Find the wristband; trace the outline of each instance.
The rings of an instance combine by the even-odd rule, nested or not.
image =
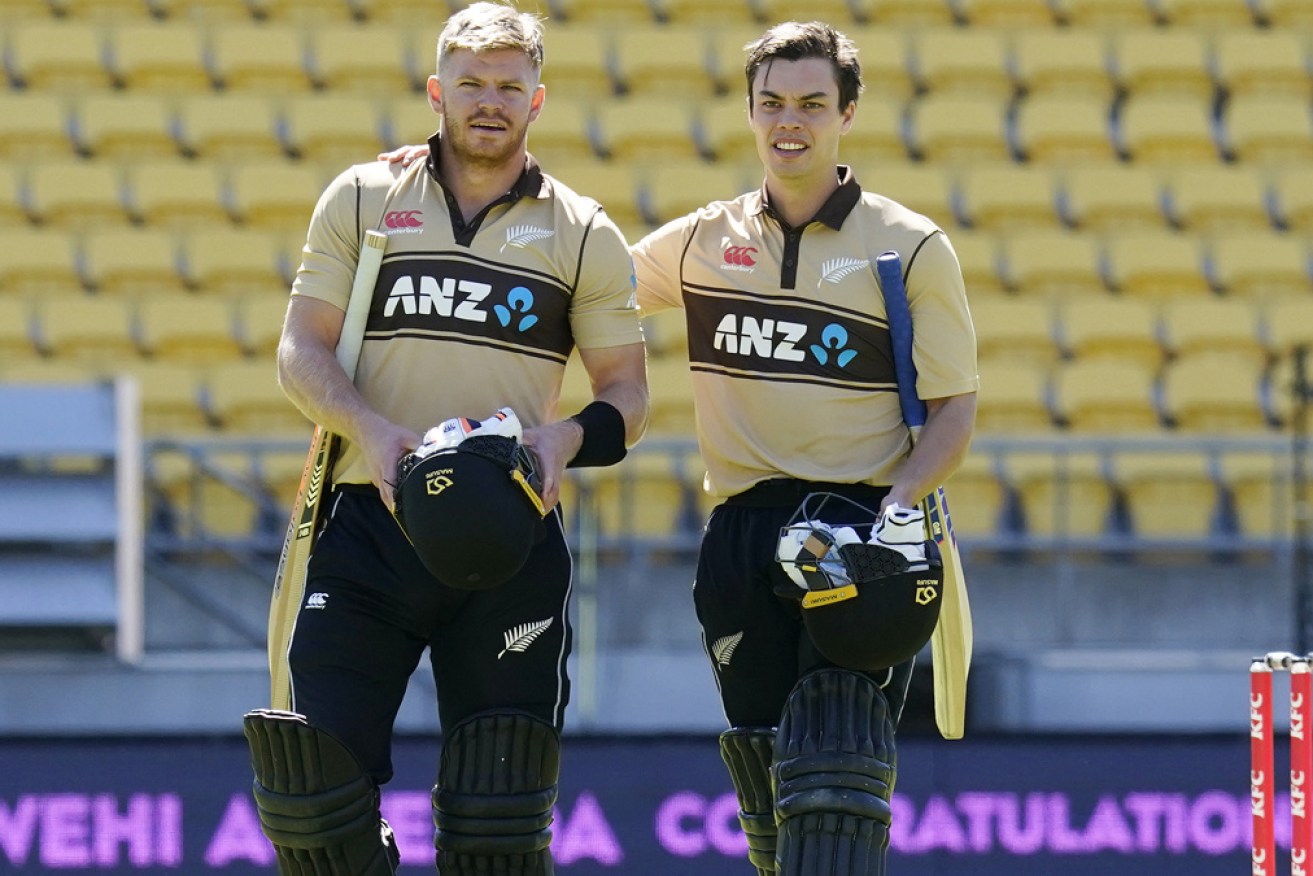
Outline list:
[[[594,401],[570,418],[580,426],[583,434],[581,446],[574,458],[567,464],[568,468],[609,466],[619,462],[627,455],[624,418],[615,406],[605,401]]]

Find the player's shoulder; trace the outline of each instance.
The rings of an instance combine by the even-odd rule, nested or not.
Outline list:
[[[923,237],[942,230],[934,220],[909,208],[897,201],[884,195],[864,190],[859,204],[860,208],[870,213],[882,224],[891,228],[898,228],[918,233]]]
[[[603,206],[598,200],[578,192],[563,181],[547,172],[543,172],[542,176],[547,185],[549,197],[553,200],[557,210],[575,224],[588,224],[598,212],[604,210]]]

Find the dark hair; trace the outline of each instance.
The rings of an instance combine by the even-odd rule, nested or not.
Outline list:
[[[773,26],[760,37],[743,46],[748,53],[745,69],[749,100],[751,101],[754,78],[761,67],[775,60],[798,60],[815,57],[829,60],[833,66],[838,87],[840,109],[856,102],[863,87],[856,46],[847,36],[824,22],[814,21],[806,23],[791,21]]]

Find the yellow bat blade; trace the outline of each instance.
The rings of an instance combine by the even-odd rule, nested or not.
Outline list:
[[[931,639],[936,725],[945,739],[961,739],[965,730],[967,683],[973,646],[973,628],[966,582],[944,492],[941,486],[927,496],[923,504],[931,537],[939,547],[943,564],[944,582],[940,615]]]

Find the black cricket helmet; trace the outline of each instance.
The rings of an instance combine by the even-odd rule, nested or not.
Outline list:
[[[865,671],[881,670],[913,658],[929,640],[938,621],[942,600],[943,571],[938,547],[926,537],[920,511],[905,512],[908,524],[900,528],[917,533],[912,539],[890,543],[878,539],[880,513],[832,492],[809,493],[781,531],[776,558],[798,589],[793,593],[801,599],[803,624],[821,656],[843,668]],[[890,535],[898,527],[888,526],[882,535]]]
[[[394,497],[395,516],[427,570],[443,583],[456,589],[490,590],[506,582],[522,568],[535,542],[542,536],[545,511],[540,496],[541,489],[531,454],[512,437],[488,435],[465,438],[460,444],[421,456],[411,453],[399,461]]]

